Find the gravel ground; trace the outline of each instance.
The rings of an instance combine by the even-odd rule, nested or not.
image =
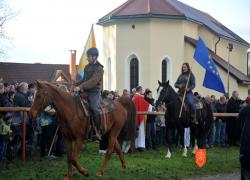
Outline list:
[[[220,174],[209,176],[198,177],[185,179],[186,180],[240,180],[240,172],[235,172],[237,173]]]

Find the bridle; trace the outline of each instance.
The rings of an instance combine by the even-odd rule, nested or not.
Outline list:
[[[166,97],[169,91],[169,87],[167,87],[166,90],[166,92],[165,92],[163,97],[161,101],[158,101],[158,103],[160,103],[164,102],[164,100]],[[171,101],[167,103],[165,101],[165,105],[166,107],[175,102],[174,101],[173,99],[172,101]],[[159,98],[158,97],[158,99],[159,99]]]
[[[43,94],[44,95],[43,102],[41,107],[43,107],[46,101],[46,99],[48,95],[49,94],[47,90],[45,90]],[[35,93],[35,97],[34,101],[35,101],[37,93],[36,95]]]
[[[158,103],[160,103],[164,102],[164,100],[167,94],[169,89],[167,88],[166,87],[166,92],[165,92],[163,97],[161,101],[159,101],[159,96],[158,99]],[[171,102],[164,105],[166,105],[166,106],[170,104],[171,103],[173,102]],[[163,88],[164,90],[164,87]],[[158,88],[158,90],[159,90],[159,89]],[[161,91],[162,91],[162,90],[161,89]],[[160,93],[161,93],[161,92],[160,91]]]

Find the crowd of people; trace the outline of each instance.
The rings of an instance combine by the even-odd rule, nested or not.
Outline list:
[[[52,141],[57,125],[57,118],[55,112],[45,111],[35,120],[30,119],[27,115],[27,130],[26,134],[27,154],[31,156],[34,151],[34,147],[40,149],[40,157],[46,157]],[[211,148],[215,146],[219,146],[223,147],[235,145],[239,145],[240,139],[240,124],[235,118],[237,117],[215,117],[213,122],[207,134],[207,148]],[[28,84],[24,82],[20,83],[13,82],[11,83],[0,83],[0,107],[31,107],[33,100],[34,100],[35,88],[34,84]],[[152,149],[156,149],[161,146],[166,144],[166,129],[167,121],[163,115],[147,115],[145,126],[145,132],[143,141],[145,145],[140,146],[140,142],[137,148],[140,151]],[[16,131],[17,127],[21,125],[21,116],[20,112],[9,113],[7,112],[0,112],[1,119],[0,124],[0,161],[7,161],[9,152],[8,145],[18,132]],[[206,100],[210,105],[214,113],[215,112],[222,113],[226,112],[231,113],[238,113],[245,106],[250,103],[250,91],[246,100],[240,100],[238,92],[234,91],[231,97],[221,96],[218,100],[214,95],[205,97]],[[151,111],[155,111],[156,109],[152,91],[148,89],[143,90],[141,86],[139,86],[131,91],[124,89],[121,96],[125,96],[130,98],[134,101],[137,95],[143,98],[150,106],[147,106],[147,111],[151,106]],[[65,148],[63,143],[62,136],[59,131],[57,136],[57,140],[53,149],[50,158],[54,159],[58,156],[62,156],[65,152]],[[102,98],[107,98],[113,101],[120,97],[118,91],[112,91],[104,90],[102,93]],[[108,137],[104,135],[100,142],[100,153],[105,153],[108,145]],[[156,111],[165,112],[166,108],[164,104],[161,104]],[[53,109],[53,105],[48,105],[47,110]],[[67,91],[67,87],[61,86],[63,90]],[[122,149],[127,153],[129,149]],[[194,93],[194,96],[199,96],[198,93]]]
[[[55,112],[51,111],[44,111],[41,115],[34,120],[30,118],[29,113],[26,117],[26,153],[29,157],[33,155],[35,151],[34,149],[40,149],[40,157],[46,157],[49,148],[57,126],[57,117]],[[8,112],[2,111],[0,114],[0,162],[4,162],[13,160],[20,153],[21,145],[21,139],[22,135],[21,130],[22,116],[21,112]],[[9,83],[0,83],[0,107],[31,107],[33,100],[34,100],[35,88],[34,84],[29,84],[25,82],[18,83],[16,82]],[[65,149],[61,133],[59,132],[56,140],[55,145],[49,158],[54,159],[58,156],[61,156],[65,153]],[[51,104],[45,109],[52,109]]]

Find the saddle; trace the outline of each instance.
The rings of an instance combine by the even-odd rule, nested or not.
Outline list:
[[[196,110],[201,109],[203,109],[203,104],[199,98],[198,97],[194,97],[194,103]],[[183,107],[185,111],[186,109],[187,111],[188,107],[187,99],[185,99]],[[183,95],[182,94],[179,94],[179,99],[182,103]]]
[[[194,103],[196,110],[201,109],[203,109],[203,104],[199,98],[198,97],[194,97]]]
[[[109,113],[114,111],[115,109],[114,102],[108,99],[103,99],[100,104],[100,112],[102,113],[104,112]],[[82,107],[85,110],[83,111],[87,113],[85,114],[90,114],[86,112],[87,110],[88,108],[89,110],[89,104],[88,97],[86,93],[79,93],[79,95]]]
[[[103,99],[100,104],[100,109],[99,107],[101,122],[99,123],[101,123],[100,125],[103,132],[106,132],[107,128],[108,114],[114,111],[115,111],[115,106],[113,101],[108,99]],[[83,110],[86,116],[90,118],[92,120],[90,121],[93,127],[94,126],[96,125],[93,125],[94,114],[92,110],[91,110],[89,106],[89,102],[88,97],[86,93],[79,93],[79,97],[81,104]]]

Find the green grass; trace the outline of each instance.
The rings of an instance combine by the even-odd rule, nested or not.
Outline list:
[[[156,151],[148,151],[131,155],[126,155],[127,169],[126,173],[121,173],[121,164],[117,155],[113,154],[113,155],[106,171],[102,179],[176,179],[181,179],[187,177],[211,175],[220,173],[235,172],[240,171],[240,166],[238,158],[239,156],[239,148],[235,147],[225,148],[215,148],[207,150],[207,164],[201,169],[195,165],[194,158],[189,150],[188,158],[182,158],[180,149],[174,149],[174,153],[171,160],[165,159],[164,157],[166,153],[166,148],[163,147]],[[0,167],[0,179],[11,180],[36,180],[59,179],[63,179],[67,172],[66,157],[53,161],[45,160],[39,161],[38,156],[32,159],[28,159],[24,164],[20,159],[10,164],[6,167]],[[96,173],[101,167],[105,157],[98,154],[98,144],[94,143],[89,143],[85,149],[80,154],[79,163],[89,170],[90,176],[88,179],[101,179],[95,176]],[[75,174],[72,180],[85,179],[82,175],[74,170]]]

